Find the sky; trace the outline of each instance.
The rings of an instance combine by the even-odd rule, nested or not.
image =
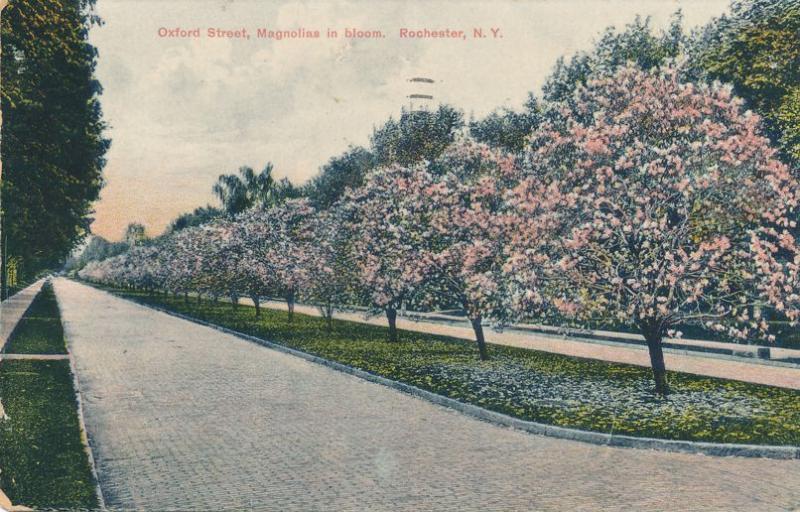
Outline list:
[[[97,0],[95,10],[104,22],[90,31],[90,40],[99,51],[96,74],[104,89],[101,99],[111,144],[104,173],[106,184],[95,207],[93,233],[117,241],[130,221],[144,223],[149,236],[157,235],[179,214],[207,204],[219,204],[210,191],[218,176],[246,165],[260,171],[268,161],[274,164],[274,175],[301,184],[316,174],[324,163],[353,145],[367,145],[371,131],[392,116],[397,117],[409,94],[422,92],[478,118],[500,107],[520,109],[530,92],[537,94],[558,57],[589,49],[607,26],[622,27],[637,15],[650,16],[656,29],[667,27],[671,14],[682,8],[686,28],[698,26],[726,11],[729,0],[500,0],[480,2],[435,0],[353,1],[151,0]],[[320,31],[320,38],[282,39],[258,38],[257,29]],[[464,31],[466,38],[400,38],[401,30]],[[208,37],[208,30],[247,31],[249,38]],[[380,33],[378,38],[345,38],[346,28]],[[407,80],[418,75],[435,79],[433,86],[415,86]],[[199,29],[200,37],[169,37],[177,29],[187,31]],[[485,38],[473,38],[474,28],[484,29]],[[327,29],[337,30],[339,38],[327,38]]]

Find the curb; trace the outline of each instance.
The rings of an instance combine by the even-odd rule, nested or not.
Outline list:
[[[107,510],[101,487],[95,459],[93,455],[93,442],[86,427],[84,415],[83,402],[80,383],[78,377],[76,363],[70,348],[70,343],[67,334],[66,329],[63,329],[63,318],[61,321],[65,344],[67,349],[67,357],[72,375],[73,386],[76,398],[77,410],[81,440],[84,446],[84,450],[87,455],[92,475],[95,481],[95,492],[98,502],[99,510]],[[59,312],[59,318],[61,318],[61,309],[56,295]]]
[[[294,349],[247,334],[157,306],[146,304],[130,299],[113,295],[142,307],[154,310],[226,333],[251,342],[375,383],[409,394],[435,404],[455,410],[467,415],[496,425],[518,429],[529,433],[605,446],[720,456],[728,456],[782,459],[800,459],[800,447],[792,446],[757,445],[683,441],[610,434],[575,429],[550,425],[519,419],[427,391],[417,387],[383,377],[355,368]]]
[[[83,445],[89,461],[92,475],[95,481],[95,493],[98,500],[99,510],[106,510],[105,500],[100,486],[99,479],[92,447],[93,443],[86,428],[84,416],[83,405],[77,373],[76,364],[71,352],[69,352],[69,360],[70,368],[73,378],[73,386],[75,391],[80,432]]]

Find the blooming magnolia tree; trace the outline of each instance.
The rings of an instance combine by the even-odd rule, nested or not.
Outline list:
[[[797,256],[795,240],[790,239],[788,215],[797,204],[797,184],[760,133],[759,118],[746,111],[726,86],[704,87],[679,82],[676,71],[648,72],[626,67],[579,90],[574,103],[560,112],[565,122],[546,124],[531,137],[526,163],[527,175],[511,194],[509,203],[518,214],[525,232],[515,239],[508,269],[521,287],[519,306],[548,302],[565,314],[585,320],[609,316],[637,328],[647,340],[657,393],[668,393],[661,338],[678,325],[696,322],[739,336],[768,325],[753,315],[753,307],[768,303],[788,309],[785,297],[797,298]],[[792,255],[787,263],[778,256],[779,249]]]
[[[335,308],[352,305],[358,294],[358,277],[356,268],[352,233],[345,221],[343,210],[338,204],[328,210],[320,212],[308,218],[302,232],[304,238],[301,242],[305,253],[305,282],[300,294],[301,299],[309,303],[317,305],[326,320],[328,332],[332,330],[332,319]]]
[[[661,339],[682,324],[696,323],[743,338],[753,333],[768,336],[768,325],[756,312],[766,306],[794,322],[800,320],[800,251],[796,237],[800,185],[760,133],[760,118],[747,112],[727,87],[683,84],[676,69],[647,72],[628,66],[579,88],[567,103],[556,104],[532,135],[521,161],[462,137],[435,159],[371,170],[361,187],[347,192],[331,209],[317,213],[305,199],[290,200],[269,209],[251,209],[234,218],[182,230],[107,260],[90,264],[79,273],[83,279],[143,289],[230,296],[234,306],[240,294],[251,296],[259,316],[261,298],[269,293],[285,296],[291,322],[296,297],[320,306],[330,328],[334,308],[356,300],[386,314],[391,342],[397,340],[396,311],[409,302],[435,307],[461,307],[471,321],[482,360],[488,358],[483,330],[484,321],[504,322],[513,317],[531,318],[548,309],[587,323],[610,319],[636,327],[647,341],[657,393],[668,393]]]
[[[350,191],[345,195],[341,204],[348,222],[348,228],[353,234],[353,247],[360,285],[365,291],[366,299],[374,309],[385,312],[389,327],[389,341],[398,340],[396,325],[397,311],[405,301],[410,300],[420,293],[430,281],[431,263],[424,248],[430,245],[434,233],[430,229],[426,218],[430,213],[430,205],[416,200],[423,194],[419,191],[430,183],[429,175],[423,172],[420,165],[405,167],[396,165],[377,169],[369,174],[363,187]]]
[[[390,339],[394,339],[396,310],[402,302],[411,300],[427,306],[456,305],[466,311],[474,330],[481,359],[488,359],[482,322],[485,318],[504,319],[507,303],[503,278],[503,219],[497,219],[507,181],[516,177],[513,158],[466,139],[461,139],[435,160],[406,167],[396,166],[381,169],[369,176],[364,187],[347,198],[354,213],[361,278],[374,306],[385,309],[390,327]]]
[[[238,226],[232,235],[245,250],[246,261],[239,262],[236,268],[252,267],[250,278],[260,281],[259,287],[283,295],[287,303],[289,323],[293,318],[295,301],[299,292],[307,281],[308,262],[310,254],[306,247],[308,220],[314,214],[314,210],[306,199],[291,200],[267,210],[251,210],[237,220]]]
[[[507,218],[501,215],[504,194],[507,186],[518,174],[513,157],[463,138],[453,145],[439,158],[417,171],[418,176],[425,176],[424,186],[415,187],[406,194],[407,198],[425,206],[426,217],[432,234],[422,248],[422,260],[429,265],[428,272],[434,284],[425,296],[428,303],[458,304],[466,313],[474,330],[481,360],[488,359],[483,326],[485,318],[503,323],[508,317],[508,296],[504,271],[506,238],[509,232],[505,223]]]

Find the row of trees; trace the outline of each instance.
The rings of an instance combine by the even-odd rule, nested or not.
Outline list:
[[[370,170],[361,185],[350,188],[328,208],[317,208],[307,199],[294,199],[266,208],[256,208],[197,227],[187,228],[116,257],[87,266],[80,276],[98,282],[175,292],[252,297],[259,315],[262,296],[282,294],[291,308],[298,298],[321,306],[329,320],[335,307],[361,302],[386,313],[390,340],[397,340],[396,314],[403,304],[460,306],[471,320],[481,359],[487,359],[483,323],[535,317],[553,312],[582,321],[612,317],[639,330],[648,341],[657,393],[668,393],[661,340],[676,325],[698,323],[742,337],[757,333],[767,336],[768,325],[754,313],[761,307],[772,308],[792,321],[800,320],[800,250],[796,237],[800,183],[763,134],[760,117],[747,110],[728,86],[686,83],[686,69],[673,67],[648,70],[629,64],[589,80],[566,99],[548,104],[548,113],[526,138],[525,148],[518,154],[491,147],[464,135],[455,139],[438,156],[404,164],[393,162]]]

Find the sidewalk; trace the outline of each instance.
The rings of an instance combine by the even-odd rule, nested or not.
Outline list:
[[[665,362],[668,370],[795,389],[800,389],[800,368],[792,365],[781,366],[764,364],[755,359],[751,362],[744,358],[735,360],[701,352],[665,350]],[[501,332],[486,330],[486,342],[537,350],[577,357],[650,367],[649,355],[646,346],[637,344],[603,343],[551,334],[545,334],[512,329]],[[398,318],[397,325],[399,329],[474,340],[474,331],[464,322],[438,322],[432,319],[418,320]],[[365,317],[364,313],[338,312],[333,316],[337,319],[377,325],[386,325],[384,316]],[[295,312],[316,316],[321,316],[317,307],[295,304]],[[280,310],[287,310],[286,302],[265,301],[263,307]],[[242,298],[239,303],[251,305],[251,300]]]
[[[0,354],[16,326],[40,290],[45,280],[40,279],[0,304]]]
[[[765,361],[781,362],[785,361],[789,364],[798,364],[793,361],[800,361],[800,349],[779,348],[766,345],[748,345],[725,342],[685,338],[667,338],[663,340],[664,347],[673,350],[692,351],[731,356],[755,358]],[[506,330],[530,332],[563,338],[573,338],[590,341],[620,343],[646,346],[646,342],[641,334],[616,331],[598,330],[531,324],[515,324]],[[439,313],[424,313],[414,312],[407,315],[411,319],[424,321],[454,323],[468,325],[468,321],[464,317]]]

